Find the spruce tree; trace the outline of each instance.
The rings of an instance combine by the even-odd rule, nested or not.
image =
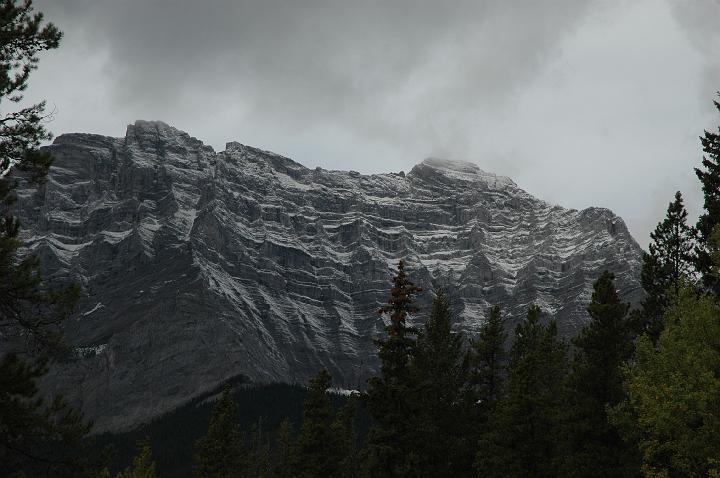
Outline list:
[[[195,473],[197,478],[228,478],[237,476],[249,467],[249,458],[238,423],[237,414],[237,406],[232,396],[230,387],[226,386],[220,398],[212,409],[209,425],[206,434],[196,442],[195,465]]]
[[[720,224],[720,127],[717,133],[706,131],[700,139],[705,155],[702,161],[702,168],[695,168],[695,172],[701,183],[704,196],[704,212],[698,219],[697,228],[699,235],[699,243],[697,249],[696,266],[698,271],[702,276],[704,285],[717,296],[720,296],[720,278],[712,273],[713,261],[710,254],[710,239],[716,225]],[[720,112],[720,102],[714,101],[715,106]]]
[[[528,477],[556,477],[558,473],[558,444],[560,437],[559,420],[563,410],[563,386],[567,369],[566,344],[557,338],[557,328],[554,320],[544,326],[540,321],[540,308],[531,305],[526,319],[515,330],[515,341],[511,350],[507,384],[502,398],[495,408],[486,432],[481,438],[476,460],[478,476],[485,477],[521,478]]]
[[[564,416],[561,476],[574,477],[638,477],[639,458],[633,446],[625,443],[618,431],[607,419],[606,409],[617,405],[624,397],[622,367],[633,353],[634,326],[628,318],[629,304],[621,302],[616,292],[613,274],[605,271],[595,283],[591,303],[586,307],[591,320],[573,341],[575,352],[567,388],[566,411]]]
[[[304,405],[303,420],[297,444],[296,461],[294,468],[296,476],[300,478],[309,478],[323,476],[337,476],[338,470],[338,458],[334,450],[331,427],[332,417],[332,409],[328,395],[328,389],[331,383],[331,376],[326,370],[322,370],[311,382]]]
[[[473,430],[469,433],[470,441],[475,444],[482,441],[487,441],[488,437],[492,435],[492,431],[488,429],[496,407],[503,394],[503,385],[507,364],[507,353],[504,346],[507,336],[505,331],[500,306],[492,306],[489,311],[488,318],[482,325],[477,338],[471,342],[471,353],[470,390],[474,405],[468,414],[467,419]],[[479,453],[486,453],[483,449]]]
[[[376,342],[379,348],[378,354],[381,365],[379,375],[370,379],[366,398],[367,408],[373,420],[373,425],[369,433],[366,451],[366,464],[370,476],[381,477],[414,476],[417,472],[417,456],[413,451],[413,420],[416,414],[416,407],[412,400],[412,386],[410,374],[410,361],[414,350],[416,330],[406,324],[407,316],[417,310],[413,304],[415,295],[423,290],[411,282],[405,271],[404,261],[400,260],[388,302],[379,312],[390,316],[390,323],[386,328],[388,336]]]
[[[695,229],[687,224],[688,213],[685,209],[681,193],[677,191],[675,195],[674,201],[669,204],[666,217],[651,234],[652,241],[649,246],[649,253],[645,253],[641,278],[641,283],[647,294],[642,304],[643,309],[642,313],[646,331],[654,341],[662,330],[662,316],[664,311],[677,295],[683,283],[691,278],[694,270],[696,233]]]
[[[503,373],[507,360],[504,346],[507,336],[501,314],[501,307],[493,306],[490,310],[488,320],[482,325],[477,339],[472,342],[472,380],[475,387],[478,401],[485,410],[501,396]]]
[[[471,467],[476,443],[471,442],[470,437],[472,430],[468,417],[472,403],[468,392],[469,362],[461,333],[452,333],[452,315],[449,301],[443,290],[438,290],[434,299],[432,310],[429,318],[419,333],[411,366],[411,382],[413,386],[414,404],[418,412],[414,417],[414,450],[419,459],[418,476],[458,476]]]

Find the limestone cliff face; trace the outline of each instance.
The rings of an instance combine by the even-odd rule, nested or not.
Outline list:
[[[592,283],[605,268],[614,272],[621,295],[630,302],[640,298],[639,278],[641,251],[621,219],[605,209],[568,210],[539,200],[517,187],[510,179],[483,172],[474,164],[428,159],[405,174],[362,175],[354,172],[311,170],[284,157],[232,142],[219,154],[196,139],[162,123],[137,121],[122,139],[83,134],[61,135],[49,149],[56,158],[48,182],[38,190],[21,190],[19,208],[24,228],[22,237],[42,260],[50,280],[79,280],[85,293],[76,316],[68,324],[66,334],[81,358],[54,368],[45,386],[64,393],[96,420],[97,430],[128,428],[168,410],[234,376],[243,375],[255,381],[305,381],[324,366],[334,375],[337,387],[360,388],[377,366],[373,341],[384,329],[376,310],[386,299],[393,267],[403,257],[415,282],[426,288],[420,303],[429,303],[433,288],[445,287],[453,298],[459,330],[475,333],[493,304],[502,304],[509,330],[525,315],[528,305],[535,303],[558,322],[561,333],[572,336],[588,320],[584,308],[590,298]]]

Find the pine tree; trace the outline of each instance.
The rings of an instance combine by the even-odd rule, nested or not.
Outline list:
[[[295,447],[292,434],[292,425],[289,419],[285,418],[281,424],[278,433],[275,450],[275,459],[274,476],[277,478],[293,478],[294,474],[294,464],[296,460],[295,455]]]
[[[506,364],[506,354],[504,346],[507,337],[501,315],[501,307],[493,306],[490,311],[488,319],[482,326],[476,340],[472,342],[473,385],[477,387],[477,395],[479,403],[485,408],[496,401],[501,395],[503,371]]]
[[[20,224],[12,209],[16,199],[15,192],[20,182],[29,185],[42,183],[52,161],[48,154],[39,150],[40,142],[51,137],[43,126],[44,102],[9,112],[10,106],[21,101],[31,73],[37,66],[39,53],[58,47],[62,34],[53,24],[45,22],[42,14],[34,12],[31,1],[0,0],[0,103],[6,107],[0,125],[0,327],[3,341],[2,348],[7,354],[0,359],[0,472],[5,476],[82,476],[89,473],[88,457],[83,454],[82,441],[90,426],[58,396],[48,402],[42,398],[36,384],[46,372],[50,359],[66,349],[57,325],[71,314],[80,291],[76,285],[61,290],[49,288],[42,280],[38,258],[30,256],[21,257],[18,252],[22,245],[19,238]]]
[[[228,478],[237,476],[249,466],[247,452],[244,446],[242,435],[237,421],[237,407],[232,397],[230,387],[226,386],[220,398],[212,410],[208,429],[205,435],[196,442],[195,467],[195,473],[198,478]]]
[[[155,463],[152,459],[152,455],[150,443],[146,440],[138,444],[138,454],[134,457],[131,465],[126,469],[118,474],[116,478],[157,478],[155,470]]]
[[[58,348],[61,344],[60,335],[54,326],[67,317],[74,307],[78,293],[77,285],[64,290],[47,291],[42,285],[38,259],[30,255],[22,259],[18,257],[20,225],[11,208],[16,200],[14,192],[20,180],[31,184],[43,182],[52,160],[49,154],[39,150],[40,142],[51,137],[43,125],[44,102],[15,111],[5,113],[0,124],[0,322],[5,340],[20,335],[24,348],[29,338],[33,352],[47,352]],[[0,23],[2,30],[0,37],[0,105],[4,102],[16,103],[22,100],[31,73],[37,66],[39,52],[58,47],[61,36],[60,31],[51,23],[45,23],[42,13],[34,13],[31,1],[0,0]]]
[[[430,316],[418,336],[411,365],[411,382],[414,388],[413,395],[417,413],[414,417],[414,449],[419,459],[419,476],[457,476],[471,467],[476,444],[469,441],[472,430],[468,417],[472,403],[468,392],[469,372],[469,360],[465,351],[462,334],[452,332],[452,315],[449,301],[443,290],[436,292]]]
[[[641,337],[638,342],[634,359],[624,368],[626,399],[610,411],[611,421],[619,426],[630,443],[638,443],[642,458],[642,472],[644,477],[720,477],[720,346],[720,307],[714,297],[707,295],[698,297],[696,291],[684,290],[676,303],[667,310],[666,325],[655,345],[648,337]]]
[[[20,180],[32,183],[43,182],[51,163],[49,154],[39,150],[40,142],[51,137],[42,124],[44,102],[15,111],[5,113],[0,124],[0,325],[7,340],[13,333],[32,340],[31,345],[44,352],[59,344],[59,334],[51,327],[66,317],[74,306],[78,291],[76,286],[62,293],[43,291],[38,259],[30,255],[22,259],[18,257],[20,225],[11,208],[16,200],[14,192]],[[39,52],[57,48],[62,34],[52,23],[45,23],[42,13],[33,13],[32,3],[28,1],[20,3],[13,0],[0,0],[0,23],[2,30],[0,37],[0,104],[4,102],[16,103],[23,99],[22,93],[27,87],[30,74],[37,66]]]
[[[323,476],[337,476],[338,470],[338,458],[332,445],[333,441],[331,429],[332,409],[328,395],[328,389],[331,383],[331,376],[326,370],[322,370],[311,382],[308,392],[308,396],[304,403],[303,420],[297,444],[296,462],[294,466],[297,478],[309,478]]]
[[[699,243],[697,249],[696,268],[702,275],[704,285],[716,295],[720,295],[720,278],[712,273],[713,261],[709,252],[711,234],[716,225],[720,224],[720,127],[717,133],[706,131],[700,139],[705,153],[702,162],[702,168],[695,168],[695,172],[702,185],[704,196],[704,212],[698,219],[697,228],[699,235]],[[720,103],[715,100],[714,104],[720,112]]]
[[[397,274],[393,279],[393,285],[388,302],[379,312],[390,316],[390,324],[386,327],[387,337],[376,342],[379,347],[378,355],[381,363],[380,374],[370,379],[366,398],[367,408],[374,422],[369,434],[365,462],[370,476],[383,477],[414,476],[417,472],[416,468],[418,457],[412,452],[414,444],[412,440],[413,435],[412,422],[415,415],[415,405],[411,399],[412,386],[410,376],[410,363],[415,343],[413,336],[417,332],[406,324],[407,315],[416,311],[413,301],[416,294],[422,290],[411,282],[404,269],[404,261],[400,260],[398,266]]]
[[[688,213],[685,209],[681,193],[677,191],[674,201],[669,204],[666,217],[656,228],[651,235],[652,242],[649,246],[649,253],[644,254],[644,260],[641,278],[642,285],[648,295],[643,302],[643,320],[647,332],[653,340],[657,338],[662,328],[662,316],[664,311],[677,295],[683,283],[691,278],[694,270],[696,233],[695,229],[687,224]]]
[[[36,361],[31,364],[14,354],[8,354],[0,359],[0,476],[39,476],[76,477],[89,473],[88,459],[82,455],[83,441],[91,426],[84,421],[82,415],[74,410],[60,397],[55,397],[49,404],[41,397],[36,383],[47,371],[44,361]]]
[[[507,384],[502,398],[495,408],[486,433],[482,436],[476,462],[479,477],[522,478],[530,476],[540,478],[557,476],[558,442],[560,438],[559,419],[562,412],[563,385],[567,369],[566,346],[557,336],[557,327],[553,320],[546,326],[540,323],[540,309],[536,306],[531,306],[525,321],[518,325],[515,332],[515,341],[511,350]]]
[[[0,23],[3,27],[0,39],[0,102],[20,103],[32,72],[37,67],[39,53],[57,48],[63,34],[51,23],[46,23],[42,14],[34,12],[32,1],[2,0],[0,4]],[[6,177],[10,173],[12,168],[19,168],[26,172],[30,172],[36,180],[45,176],[51,162],[50,155],[38,150],[40,143],[51,137],[41,122],[47,117],[44,112],[45,101],[13,112],[6,112],[0,125],[0,178]],[[9,189],[0,189],[0,198],[5,199]],[[5,186],[12,184],[6,182]]]
[[[583,476],[588,478],[612,476],[620,478],[638,476],[639,458],[633,447],[625,443],[617,430],[607,419],[606,409],[617,405],[624,397],[622,367],[633,353],[634,326],[628,318],[629,304],[621,302],[615,289],[613,274],[605,271],[595,283],[591,303],[586,307],[591,320],[573,341],[575,352],[571,373],[568,378],[567,396],[563,430],[563,452],[561,475],[569,477]]]

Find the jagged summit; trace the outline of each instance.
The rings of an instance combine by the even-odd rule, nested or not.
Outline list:
[[[193,150],[215,155],[213,148],[185,132],[159,120],[139,120],[127,125],[124,141],[127,145],[139,144],[143,147],[161,145],[182,151]],[[472,162],[431,157],[424,160],[413,167],[410,174],[420,177],[427,177],[432,174],[438,174],[453,180],[485,184],[491,188],[518,187],[510,178],[484,171],[476,164]],[[249,160],[266,162],[269,166],[281,170],[289,169],[297,175],[311,172],[307,167],[291,159],[270,151],[264,150],[235,141],[226,142],[225,150],[219,153],[224,159],[232,161],[233,157],[242,156]],[[65,133],[55,138],[54,145],[97,141],[106,142],[110,139],[120,140],[124,138],[110,138],[100,135],[81,133]],[[354,177],[376,176],[378,175],[365,175],[352,171],[335,171],[333,172]],[[153,156],[156,160],[165,158],[161,153]],[[316,168],[317,172],[332,172],[321,168]]]
[[[472,163],[429,159],[415,166],[410,173],[364,175],[353,172],[309,169],[283,156],[233,142],[221,153],[165,123],[138,121],[120,138],[81,134],[62,135],[47,149],[56,157],[46,185],[18,192],[23,241],[40,257],[50,281],[78,280],[84,291],[76,316],[67,323],[66,335],[79,351],[75,361],[57,365],[44,385],[75,399],[100,430],[127,428],[163,413],[234,376],[243,375],[255,381],[305,382],[323,367],[331,372],[338,387],[360,389],[378,364],[373,339],[384,332],[384,324],[375,311],[386,301],[392,269],[402,257],[415,283],[429,291],[418,298],[426,310],[434,287],[447,289],[456,307],[456,328],[473,335],[480,327],[491,304],[501,304],[510,329],[526,315],[528,305],[537,303],[548,317],[556,318],[561,334],[572,335],[584,325],[593,282],[605,268],[614,272],[624,300],[640,299],[641,250],[619,217],[604,209],[571,210],[549,204],[518,188],[510,179],[485,172]]]

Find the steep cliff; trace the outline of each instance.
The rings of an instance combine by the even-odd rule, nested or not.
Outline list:
[[[604,268],[614,272],[623,298],[634,302],[640,297],[639,276],[641,251],[621,219],[605,209],[568,210],[532,197],[508,178],[486,173],[473,164],[428,158],[407,173],[370,175],[308,168],[278,155],[232,142],[219,154],[195,138],[162,123],[137,121],[122,139],[83,134],[61,135],[49,149],[56,158],[48,182],[38,190],[21,190],[19,209],[24,228],[21,237],[42,260],[50,281],[79,280],[85,293],[76,316],[67,324],[67,338],[78,347],[78,359],[53,368],[45,386],[64,392],[96,420],[97,430],[128,428],[168,410],[232,377],[243,375],[255,381],[305,381],[323,366],[333,374],[339,387],[360,388],[376,366],[374,338],[384,331],[376,310],[386,298],[393,267],[403,257],[415,282],[427,289],[420,302],[429,303],[433,287],[446,287],[455,303],[459,330],[475,333],[492,304],[501,304],[512,329],[533,302],[558,321],[561,333],[572,336],[584,324],[593,281]]]

